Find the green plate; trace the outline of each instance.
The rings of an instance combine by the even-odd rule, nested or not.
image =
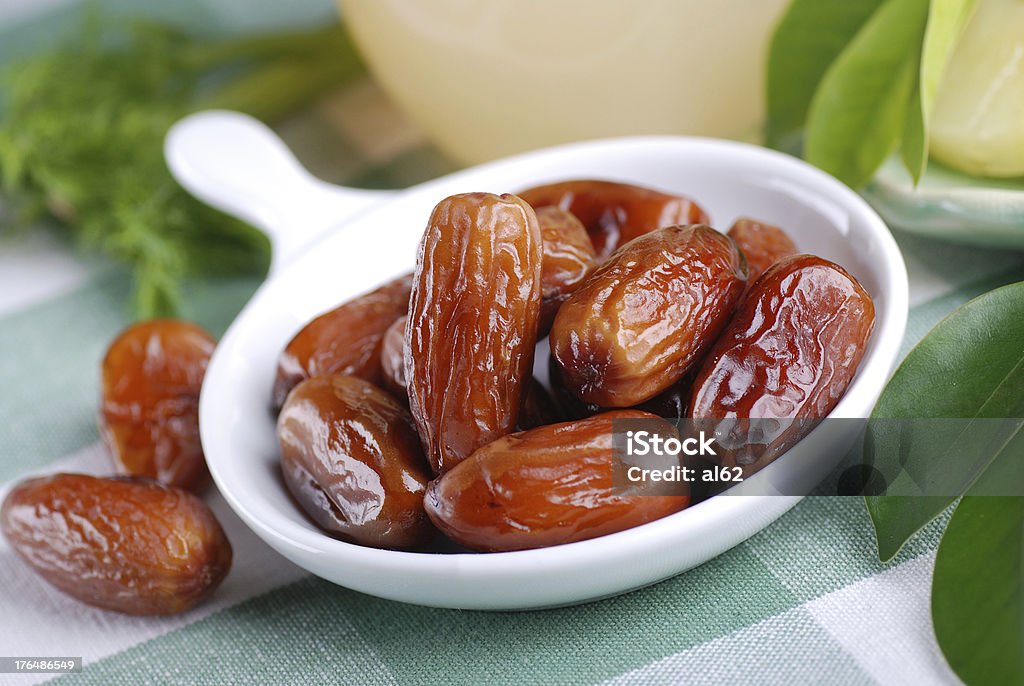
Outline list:
[[[893,155],[883,166],[862,194],[890,226],[914,233],[963,244],[1024,249],[1024,179],[984,179],[966,176],[932,162],[918,187],[914,188],[910,177],[897,157]]]

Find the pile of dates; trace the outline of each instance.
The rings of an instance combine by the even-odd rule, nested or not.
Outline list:
[[[13,549],[44,579],[74,598],[97,607],[138,615],[163,615],[185,611],[209,596],[227,575],[232,563],[232,547],[214,514],[199,496],[210,482],[198,434],[198,402],[201,383],[215,342],[206,332],[192,323],[167,319],[139,323],[122,332],[110,346],[102,363],[99,428],[118,476],[104,477],[66,473],[28,479],[14,486],[0,507],[0,528]]]
[[[706,213],[692,200],[646,188],[606,181],[577,180],[531,188],[516,194],[465,193],[444,199],[434,208],[420,243],[415,271],[318,316],[294,336],[280,357],[273,394],[285,484],[299,506],[321,529],[343,540],[378,548],[434,550],[442,536],[474,551],[509,551],[569,543],[620,531],[680,511],[691,503],[691,493],[614,487],[613,421],[627,419],[798,419],[760,463],[742,465],[749,474],[794,443],[837,404],[856,372],[875,323],[872,299],[854,277],[829,260],[801,253],[783,229],[748,219],[739,220],[724,234],[710,227]],[[533,376],[535,346],[546,336],[550,350],[549,391]]]
[[[315,318],[293,337],[280,357],[273,392],[284,482],[298,505],[321,529],[345,541],[392,550],[439,550],[446,540],[478,551],[508,551],[563,544],[621,531],[682,510],[694,500],[688,490],[667,493],[653,482],[626,489],[615,487],[614,422],[621,420],[655,421],[671,434],[677,420],[787,419],[796,421],[752,462],[740,451],[723,453],[720,463],[752,473],[797,441],[838,403],[856,372],[874,326],[873,300],[857,281],[837,264],[799,251],[779,227],[743,218],[721,234],[698,205],[686,198],[621,183],[583,180],[546,185],[511,195],[469,193],[446,198],[435,207],[419,245],[416,270]],[[130,327],[112,343],[102,363],[99,428],[118,477],[60,474],[24,480],[10,491],[0,509],[0,528],[14,550],[49,583],[76,598],[99,607],[135,614],[167,614],[186,610],[210,595],[230,570],[233,552],[221,526],[200,496],[210,481],[197,431],[199,390],[215,341],[193,323],[157,319]],[[547,388],[534,377],[534,352],[546,336],[550,353]]]

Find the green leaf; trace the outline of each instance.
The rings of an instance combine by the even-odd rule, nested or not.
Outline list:
[[[915,183],[919,181],[927,164],[928,152],[928,124],[941,78],[957,40],[973,12],[977,0],[931,0],[928,18],[919,65],[919,84],[907,113],[901,148],[902,158]]]
[[[789,141],[798,137],[804,126],[813,95],[824,73],[883,0],[794,0],[776,28],[769,50],[766,88],[767,115],[765,141],[774,148],[790,148]]]
[[[937,554],[933,579],[932,610],[936,638],[950,665],[965,683],[973,685],[1024,684],[1024,498],[968,496],[961,501],[949,523]]]
[[[881,473],[894,476],[883,495],[864,498],[876,532],[880,559],[890,560],[916,531],[933,519],[965,492],[1004,494],[1020,487],[1024,452],[1024,372],[1024,281],[991,291],[963,305],[935,327],[908,355],[884,390],[868,424],[865,458]],[[968,420],[964,421],[923,421],[931,418]],[[918,421],[893,422],[901,417]]]
[[[915,188],[919,182],[927,165],[928,148],[927,129],[927,115],[922,103],[922,96],[921,85],[919,81],[908,106],[901,139],[900,150],[901,158],[913,181]]]
[[[918,62],[928,14],[928,0],[888,0],[869,19],[826,72],[811,102],[807,125],[805,156],[808,161],[831,173],[855,189],[862,187],[896,146],[903,130],[908,104],[917,80]]]
[[[868,511],[875,529],[879,559],[884,563],[893,559],[909,538],[949,506],[956,498],[915,496],[889,496],[865,496]]]

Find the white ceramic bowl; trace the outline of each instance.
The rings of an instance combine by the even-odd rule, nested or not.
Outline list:
[[[620,593],[673,576],[720,554],[768,525],[798,501],[795,495],[718,496],[679,513],[624,532],[548,549],[486,554],[441,554],[386,551],[345,543],[323,534],[292,504],[280,479],[274,421],[268,409],[277,356],[291,336],[311,317],[414,267],[416,247],[432,207],[445,196],[466,191],[507,192],[565,178],[594,177],[621,180],[684,193],[697,199],[721,228],[743,214],[787,227],[802,249],[832,259],[854,274],[874,298],[877,318],[874,333],[857,375],[831,417],[867,418],[897,359],[907,317],[907,279],[903,260],[886,226],[861,198],[831,177],[794,158],[746,144],[680,137],[624,138],[569,145],[521,155],[453,174],[393,195],[338,188],[311,178],[266,127],[235,112],[207,112],[189,117],[171,129],[166,146],[167,161],[178,180],[195,195],[268,231],[274,247],[272,274],[226,332],[208,367],[199,407],[202,442],[214,480],[233,510],[265,541],[296,564],[334,583],[385,598],[431,606],[497,610],[567,605]],[[816,431],[745,484],[784,484],[783,493],[807,492],[836,466],[854,438],[853,432]]]

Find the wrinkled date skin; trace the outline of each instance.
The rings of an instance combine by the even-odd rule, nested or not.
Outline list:
[[[577,420],[595,415],[607,409],[581,400],[567,385],[560,367],[552,355],[548,362],[551,395],[557,407],[559,413],[567,420]]]
[[[198,407],[200,388],[216,341],[199,326],[179,320],[162,319],[144,322],[131,326],[119,335],[109,347],[101,365],[101,394],[98,420],[101,434],[119,472],[126,475],[150,477],[166,484],[197,491],[207,485],[209,477],[200,441],[198,425]]]
[[[516,196],[474,193],[451,196],[436,205],[420,245],[406,331],[405,367],[409,388],[410,407],[434,473],[441,473],[460,462],[478,448],[512,431],[518,422],[524,388],[531,376],[541,297],[542,250],[540,229],[533,209]]]
[[[748,289],[767,269],[780,260],[798,252],[797,246],[784,230],[776,226],[741,217],[727,232],[743,253],[746,259],[749,273],[748,280]]]
[[[542,276],[542,301],[538,337],[545,337],[549,331],[555,315],[562,302],[568,297],[597,265],[596,253],[585,228],[575,216],[560,208],[548,206],[535,209],[541,230],[543,245]]]
[[[408,386],[405,374],[404,361],[405,330],[408,316],[402,316],[389,327],[384,336],[381,348],[381,375],[384,388],[403,403],[407,402]]]
[[[273,392],[273,403],[276,410],[282,406],[290,390],[303,380],[311,377],[336,373],[357,376],[376,384],[381,383],[381,346],[385,333],[395,320],[407,313],[412,275],[406,275],[345,303],[334,309],[315,318],[301,329],[287,345],[280,357]]]
[[[775,264],[759,279],[699,370],[691,400],[691,412],[694,419],[741,420],[732,425],[737,435],[767,428],[742,420],[789,419],[762,439],[752,440],[759,430],[740,437],[734,450],[722,439],[722,462],[727,466],[752,465],[751,474],[794,444],[833,409],[850,384],[861,360],[874,325],[874,301],[857,280],[839,266],[827,260],[809,255],[794,255]]]
[[[232,548],[210,509],[197,496],[141,478],[102,478],[73,474],[59,474],[20,482],[7,496],[0,512],[3,533],[17,553],[49,583],[78,600],[97,607],[135,615],[163,615],[181,612],[197,604],[217,587],[231,568]]]
[[[692,369],[680,380],[653,398],[637,405],[633,409],[644,411],[659,417],[674,420],[684,419],[687,415],[694,376]],[[566,386],[561,370],[552,356],[549,360],[549,379],[555,408],[563,420],[580,419],[613,409],[586,403],[578,398],[575,393]]]
[[[639,236],[663,227],[680,224],[707,224],[710,220],[703,210],[692,200],[651,189],[623,183],[597,180],[573,180],[530,188],[518,195],[534,207],[554,206],[571,213],[586,227],[600,262],[604,260],[619,247]]]
[[[354,376],[331,375],[308,379],[294,389],[279,414],[277,431],[282,453],[282,469],[286,485],[300,506],[321,528],[342,539],[377,548],[414,549],[429,543],[434,531],[423,510],[423,498],[430,472],[408,411],[379,388]]]
[[[404,333],[407,317],[401,317],[386,333],[382,349],[382,373],[385,387],[398,401],[408,404],[408,389],[403,362],[404,340]],[[559,421],[560,417],[550,396],[545,389],[536,379],[532,379],[523,393],[519,418],[515,430],[523,430]]]
[[[648,413],[627,410],[611,412],[578,421],[546,426],[506,436],[477,450],[472,456],[429,485],[425,507],[432,520],[448,537],[465,546],[480,551],[504,551],[536,548],[589,539],[631,528],[684,509],[689,503],[688,495],[654,495],[641,490],[622,495],[613,488],[613,421],[617,419],[657,419]]]
[[[732,240],[707,226],[667,227],[635,239],[619,250],[564,302],[556,316],[549,338],[552,355],[560,366],[565,385],[584,402],[603,407],[631,407],[647,401],[678,382],[711,345],[732,314],[746,283],[746,264]]]

